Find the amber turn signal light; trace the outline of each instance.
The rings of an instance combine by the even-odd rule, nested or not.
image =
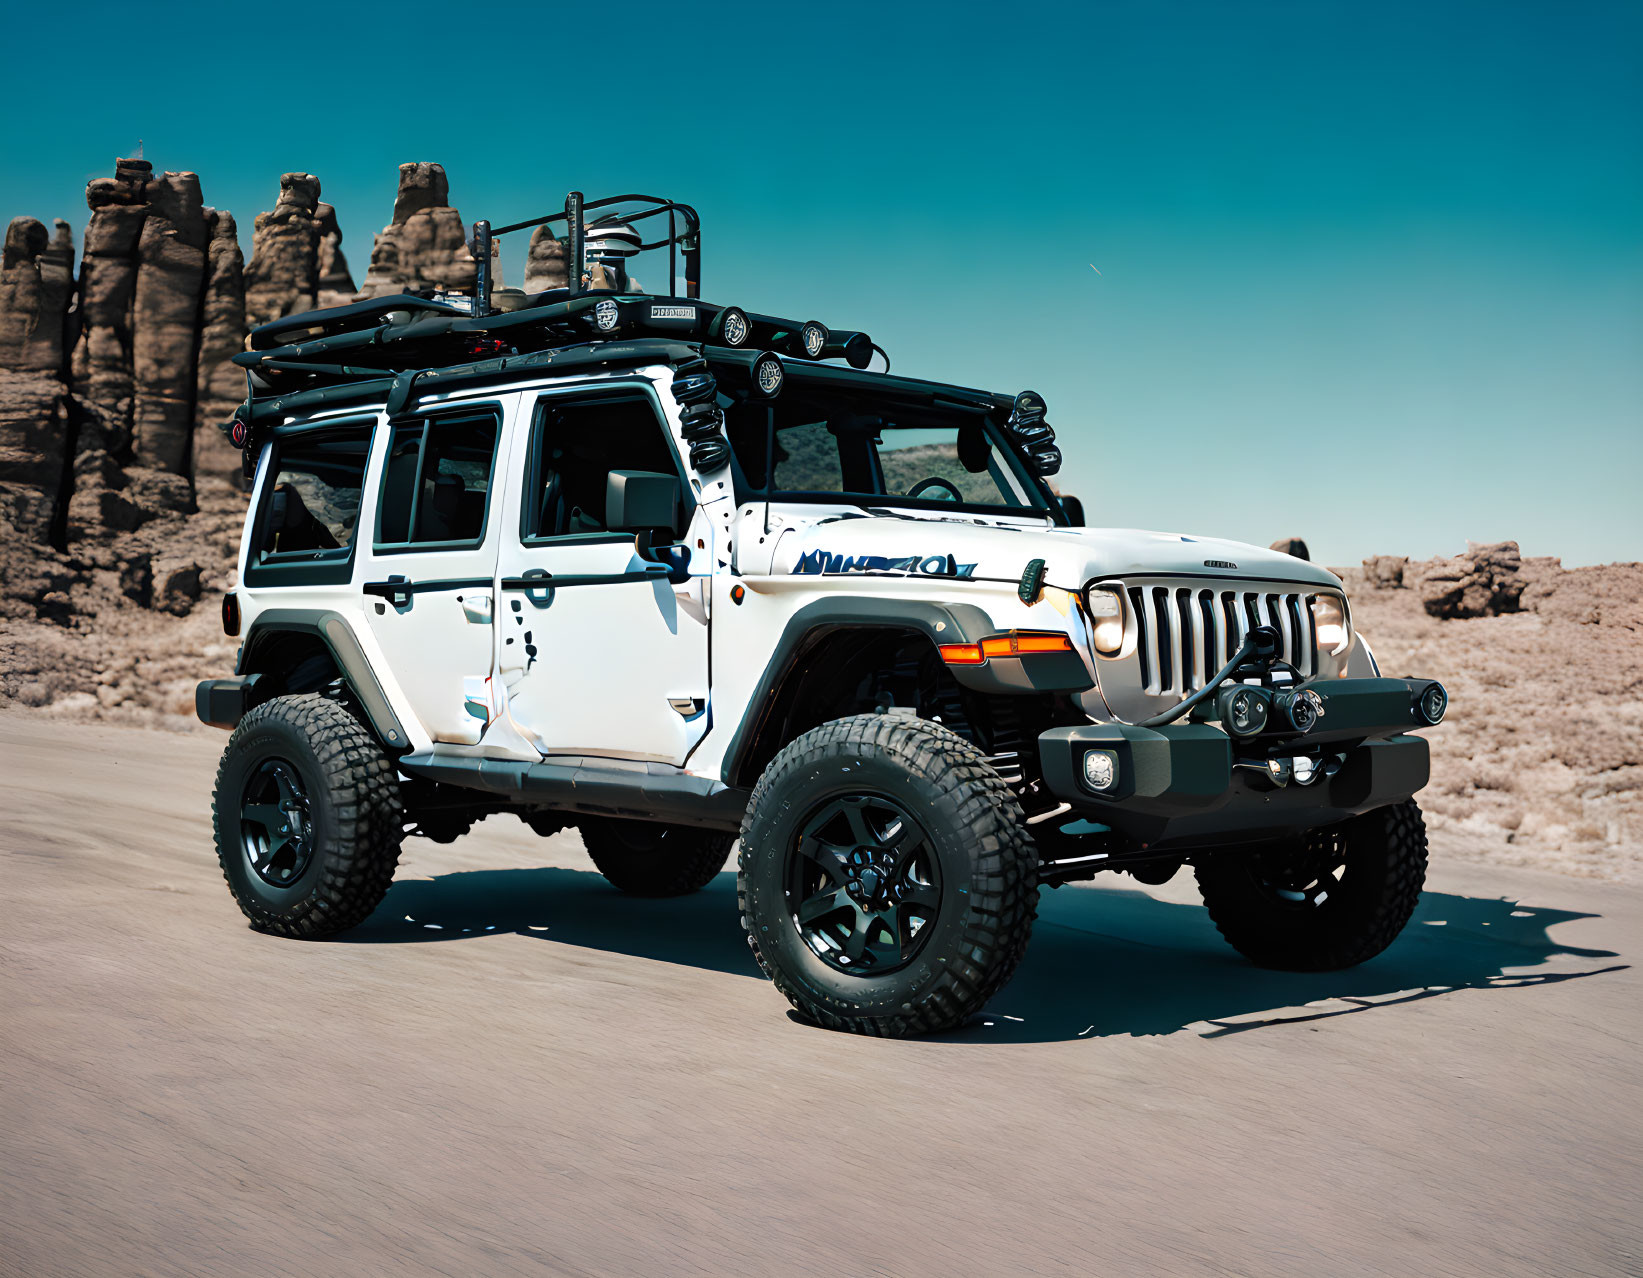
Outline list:
[[[944,663],[954,665],[980,665],[991,659],[1073,651],[1070,640],[1065,634],[1053,633],[1010,632],[1004,635],[988,637],[975,644],[940,645],[939,651]]]

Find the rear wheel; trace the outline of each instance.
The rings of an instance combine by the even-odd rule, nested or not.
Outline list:
[[[707,886],[724,866],[734,842],[732,834],[651,822],[585,816],[577,821],[585,846],[598,871],[613,885],[631,895],[654,898],[686,895]]]
[[[1199,864],[1195,872],[1208,913],[1225,939],[1253,962],[1271,968],[1308,971],[1348,968],[1380,954],[1404,929],[1420,897],[1427,861],[1425,826],[1416,802],[1409,801],[1375,810],[1338,825],[1311,831],[1303,839],[1267,846],[1251,853],[1228,850]]]
[[[829,1028],[891,1037],[953,1028],[980,1009],[1009,978],[1025,950],[1036,908],[1036,855],[1015,795],[973,745],[941,725],[900,716],[861,715],[828,723],[797,738],[775,758],[755,788],[742,831],[739,889],[744,925],[761,966],[800,1013]]]
[[[321,695],[277,697],[250,710],[235,729],[219,765],[213,807],[217,851],[224,876],[239,906],[255,929],[279,935],[312,938],[333,934],[361,923],[382,899],[392,879],[399,852],[402,814],[394,766],[373,736],[344,707]]]

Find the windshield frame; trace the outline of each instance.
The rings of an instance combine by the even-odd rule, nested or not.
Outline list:
[[[1055,526],[1069,523],[1059,501],[1042,478],[1030,471],[999,425],[994,412],[978,404],[973,406],[949,401],[939,404],[942,411],[954,419],[978,416],[989,442],[1028,502],[1017,507],[1000,503],[972,503],[891,493],[836,492],[777,489],[767,491],[764,482],[752,483],[734,446],[731,450],[732,483],[738,503],[753,502],[852,507],[866,511],[877,508],[906,509],[939,513],[957,513],[1007,519],[1048,520]],[[852,391],[865,399],[880,401],[890,416],[899,396],[878,394],[874,386]],[[896,431],[938,429],[923,424],[888,428],[886,434]],[[734,403],[740,407],[781,402],[738,398]],[[803,393],[802,384],[789,387],[788,394]],[[927,410],[932,406],[920,403],[919,407]]]

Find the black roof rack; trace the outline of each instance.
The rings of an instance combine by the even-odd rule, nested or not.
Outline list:
[[[474,223],[470,247],[480,268],[473,294],[428,291],[384,297],[285,317],[252,329],[248,350],[232,357],[250,373],[251,398],[395,374],[408,369],[449,367],[487,356],[516,355],[603,340],[617,341],[645,337],[699,342],[752,351],[769,350],[807,360],[842,359],[853,368],[866,369],[878,348],[866,333],[830,330],[820,322],[785,319],[703,301],[700,297],[701,218],[691,206],[649,195],[624,195],[589,201],[572,191],[563,211],[493,229],[484,221]],[[583,234],[588,211],[637,203],[649,206],[593,226],[622,227],[628,253],[667,247],[671,281],[679,253],[685,262],[686,295],[653,295],[630,288],[593,287],[603,272],[586,269]],[[516,291],[493,295],[489,281],[490,243],[497,236],[563,221],[569,226],[568,285],[529,295]],[[668,234],[646,242],[631,224],[665,215]]]

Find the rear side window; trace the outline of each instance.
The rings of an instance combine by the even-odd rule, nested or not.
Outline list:
[[[376,540],[377,548],[477,545],[483,540],[500,423],[493,411],[438,416],[394,426],[384,470]]]
[[[347,580],[371,440],[371,425],[367,424],[275,437],[271,473],[259,510],[254,545],[256,549],[247,573],[290,580],[291,584]]]

